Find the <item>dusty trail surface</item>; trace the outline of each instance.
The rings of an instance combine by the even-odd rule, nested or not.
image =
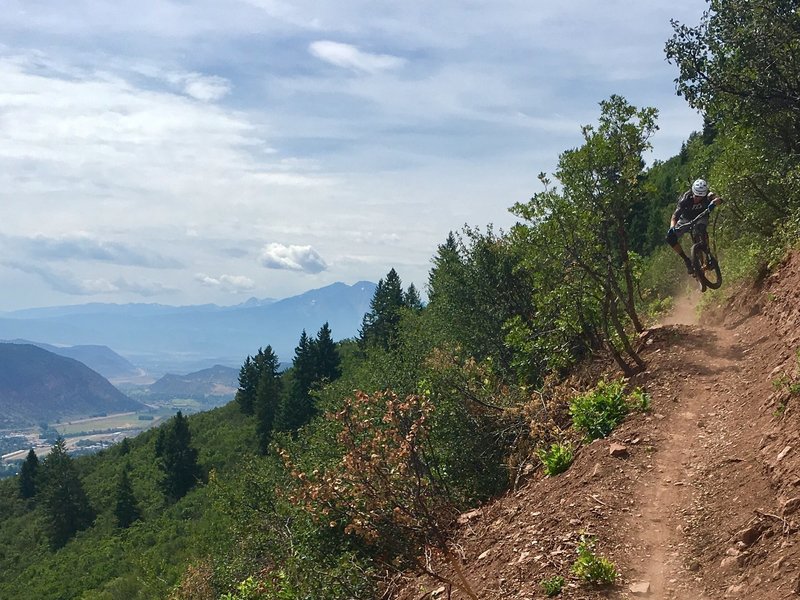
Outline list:
[[[567,580],[560,598],[645,598],[679,600],[713,600],[725,598],[768,600],[800,598],[800,367],[796,354],[800,345],[800,255],[794,254],[762,287],[720,307],[712,307],[702,325],[694,323],[694,313],[686,310],[648,333],[641,343],[648,369],[633,380],[653,397],[650,412],[633,415],[608,438],[583,446],[569,471],[552,479],[535,476],[516,492],[463,516],[454,543],[463,555],[462,565],[479,599],[529,599],[546,597],[540,585],[543,579],[559,574]],[[620,571],[615,586],[593,589],[570,574],[577,544],[584,532],[597,536],[596,553],[612,560]],[[410,577],[397,599],[447,598],[447,587],[429,577]],[[453,600],[468,597],[457,589],[452,589]],[[437,565],[442,574],[451,576],[445,565]]]

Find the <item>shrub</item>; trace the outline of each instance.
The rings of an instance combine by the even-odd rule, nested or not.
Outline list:
[[[624,383],[620,380],[610,382],[603,380],[598,383],[595,389],[574,398],[570,404],[570,412],[575,428],[585,433],[590,440],[606,437],[624,418],[630,410],[624,394]]]
[[[641,412],[645,412],[649,411],[651,404],[651,397],[645,391],[638,387],[637,386],[628,396],[628,404],[631,410],[635,410]]]
[[[588,583],[599,586],[613,584],[617,576],[616,568],[612,562],[605,558],[597,555],[594,550],[596,538],[591,536],[583,535],[577,549],[578,553],[578,558],[572,565],[572,573]]]
[[[536,452],[543,464],[546,475],[551,476],[557,475],[567,470],[571,464],[574,458],[574,452],[571,445],[556,442],[551,445],[549,449],[541,449]]]
[[[545,579],[540,584],[544,592],[549,597],[557,596],[561,592],[565,582],[564,577],[556,575]]]

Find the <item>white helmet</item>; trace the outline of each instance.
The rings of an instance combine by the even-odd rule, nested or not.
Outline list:
[[[696,179],[692,185],[692,193],[696,196],[703,197],[707,196],[709,191],[709,187],[706,181],[702,179]]]

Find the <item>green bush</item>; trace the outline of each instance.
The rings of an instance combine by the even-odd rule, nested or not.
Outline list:
[[[649,411],[651,404],[651,396],[637,386],[628,396],[628,404],[630,409],[641,412],[645,412]]]
[[[557,596],[562,591],[565,581],[563,577],[558,575],[542,580],[540,584],[544,592],[549,597]]]
[[[549,449],[541,449],[537,451],[537,455],[543,464],[546,475],[551,476],[557,475],[567,470],[571,464],[574,458],[574,453],[572,445],[556,442],[551,445]]]
[[[599,586],[613,584],[617,576],[616,568],[612,562],[605,558],[597,555],[594,550],[596,539],[597,538],[583,535],[578,546],[578,559],[573,563],[571,571],[577,576],[588,583]]]
[[[629,406],[624,394],[624,385],[621,380],[611,381],[601,380],[594,389],[571,400],[569,410],[575,428],[584,433],[591,440],[605,437],[622,421],[629,411]]]

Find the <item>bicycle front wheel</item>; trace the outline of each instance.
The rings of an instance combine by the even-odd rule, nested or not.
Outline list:
[[[722,283],[721,271],[717,260],[703,243],[695,243],[691,249],[691,258],[694,270],[697,276],[706,287],[713,289],[718,289]]]

